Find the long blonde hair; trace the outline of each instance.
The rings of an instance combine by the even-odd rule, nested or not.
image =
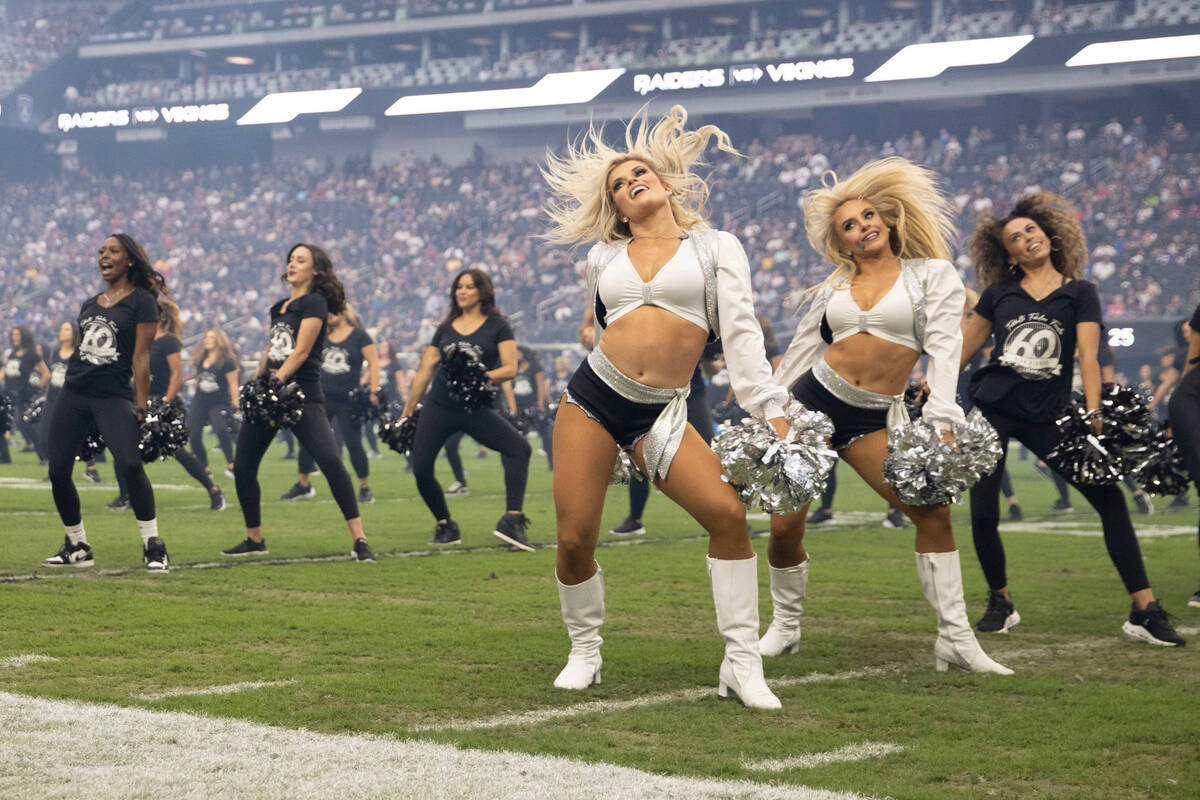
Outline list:
[[[603,128],[590,124],[587,131],[574,142],[569,143],[564,157],[547,152],[546,163],[540,169],[554,196],[545,209],[554,225],[542,237],[554,243],[574,246],[597,240],[608,243],[631,237],[628,223],[622,221],[606,181],[613,167],[630,160],[643,161],[654,171],[671,193],[669,202],[675,221],[684,231],[705,224],[704,208],[710,191],[705,181],[692,168],[704,165],[703,154],[712,139],[719,150],[740,155],[724,131],[713,125],[705,125],[693,131],[686,129],[688,113],[681,105],[674,105],[666,115],[651,125],[645,107],[625,126],[624,150],[612,147],[603,140]]]
[[[843,203],[856,199],[871,203],[889,229],[889,240],[892,252],[900,258],[936,258],[950,260],[951,254],[949,243],[956,235],[951,207],[939,188],[940,181],[936,173],[899,157],[890,157],[867,163],[844,181],[838,181],[835,173],[828,171],[822,176],[822,187],[808,192],[803,201],[807,239],[813,248],[835,266],[834,272],[822,285],[842,279],[852,280],[859,272],[852,255],[840,251],[834,221],[835,213]]]
[[[220,360],[227,358],[238,361],[236,351],[223,329],[218,326],[214,326],[206,331],[194,348],[192,354],[192,364],[199,369],[208,353],[203,341],[207,337],[208,333],[212,333],[217,343],[216,351]]]

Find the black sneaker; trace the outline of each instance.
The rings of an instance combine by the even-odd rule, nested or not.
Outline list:
[[[1159,601],[1155,600],[1147,605],[1144,610],[1131,609],[1129,620],[1123,623],[1122,630],[1128,639],[1161,646],[1185,646],[1185,641],[1175,631],[1166,612]]]
[[[525,531],[530,522],[528,516],[519,513],[506,513],[499,519],[493,532],[494,536],[516,548],[528,552],[534,552],[535,548],[529,544]]]
[[[298,458],[294,452],[289,452],[282,456],[282,460],[295,460]]]
[[[1200,588],[1188,599],[1187,606],[1195,608],[1200,608]]]
[[[1176,495],[1168,507],[1171,508],[1186,508],[1189,504],[1188,493],[1185,491]]]
[[[88,467],[85,471],[85,477],[98,485],[102,479],[97,469],[94,467]]]
[[[987,607],[985,613],[976,626],[979,631],[988,632],[1005,633],[1020,622],[1020,615],[1015,610],[1014,603],[998,592],[989,591]]]
[[[280,496],[280,500],[287,501],[298,499],[306,499],[315,496],[315,489],[311,484],[306,487],[297,482],[286,492]]]
[[[622,523],[609,531],[610,534],[618,536],[639,535],[643,535],[647,532],[640,520],[628,516]]]
[[[448,496],[464,497],[469,495],[470,491],[468,487],[465,483],[456,480],[446,488],[444,494]]]
[[[354,540],[352,555],[356,558],[358,562],[371,563],[376,563],[375,555],[370,548],[365,538]]]
[[[131,508],[130,499],[125,495],[120,495],[107,505],[108,510],[127,510]]]
[[[1014,503],[1009,505],[1009,520],[1015,522],[1022,521],[1024,518],[1023,512],[1019,504]]]
[[[455,545],[461,543],[461,534],[458,525],[452,519],[447,521],[438,523],[435,532],[435,537],[428,543],[432,545]]]
[[[899,509],[889,508],[882,524],[883,527],[890,529],[902,529],[907,527],[907,522],[903,513]]]
[[[360,486],[358,497],[358,502],[362,504],[371,504],[375,503],[375,498],[370,488],[366,486]]]
[[[64,536],[64,542],[59,552],[55,555],[42,561],[42,566],[54,568],[68,566],[79,568],[85,568],[94,566],[93,551],[88,542],[81,542],[77,544],[71,544],[69,537]]]
[[[210,510],[215,511],[223,511],[227,506],[226,497],[221,489],[217,487],[215,492],[210,494]]]
[[[144,564],[148,572],[160,574],[170,573],[168,553],[164,542],[160,537],[154,536],[145,541],[143,553]]]
[[[1133,498],[1139,512],[1144,515],[1148,515],[1153,513],[1154,507],[1145,492],[1139,492],[1134,494]]]
[[[828,522],[833,519],[833,515],[830,509],[826,508],[819,508],[807,517],[806,525],[816,525]]]
[[[229,556],[239,557],[254,554],[266,554],[269,552],[265,544],[265,540],[256,542],[248,537],[241,542],[233,547],[222,550],[222,553]]]
[[[1053,502],[1051,509],[1054,511],[1058,511],[1069,512],[1073,511],[1073,507],[1069,500],[1065,500],[1062,498],[1058,498]]]

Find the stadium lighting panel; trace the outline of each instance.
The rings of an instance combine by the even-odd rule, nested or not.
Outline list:
[[[1064,63],[1068,67],[1088,66],[1179,58],[1200,57],[1200,34],[1161,37],[1092,43],[1086,46]]]
[[[869,82],[916,79],[935,77],[951,67],[988,65],[1006,62],[1033,40],[1034,35],[1027,35],[916,44],[904,47],[863,80]]]
[[[627,71],[623,68],[546,74],[531,87],[490,90],[411,95],[401,97],[386,110],[385,115],[390,116],[416,115],[578,104],[590,102]]]
[[[301,114],[331,113],[341,111],[364,91],[360,88],[343,88],[338,89],[284,92],[272,93],[265,96],[237,120],[237,125],[278,124],[290,122]]]

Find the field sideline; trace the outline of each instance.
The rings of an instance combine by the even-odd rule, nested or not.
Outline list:
[[[1200,610],[1185,606],[1200,577],[1195,507],[1134,517],[1153,587],[1189,643],[1184,649],[1159,649],[1119,639],[1129,604],[1099,536],[1099,521],[1077,494],[1074,513],[1051,515],[1052,487],[1014,457],[1013,478],[1027,520],[1002,526],[1021,624],[1010,633],[980,638],[989,653],[1018,672],[1010,678],[933,671],[934,615],[922,597],[912,557],[912,532],[882,529],[883,504],[843,465],[834,522],[811,530],[812,571],[800,654],[766,661],[766,675],[785,706],[780,713],[753,712],[714,696],[722,649],[704,565],[705,542],[697,525],[659,494],[649,501],[646,538],[600,537],[607,588],[603,686],[572,694],[550,686],[569,649],[553,580],[553,506],[544,458],[534,455],[526,507],[535,554],[509,552],[489,533],[504,504],[498,457],[477,461],[465,446],[472,496],[449,500],[465,536],[463,547],[439,551],[427,545],[434,524],[395,453],[370,464],[377,503],[362,510],[377,565],[353,563],[348,535],[321,476],[313,501],[275,501],[294,479],[295,464],[269,452],[262,476],[268,557],[233,561],[218,553],[244,535],[231,478],[217,477],[231,498],[228,511],[211,513],[203,493],[173,461],[149,467],[174,573],[145,575],[132,514],[103,510],[116,491],[109,465],[98,488],[77,475],[96,569],[51,571],[37,565],[61,543],[62,533],[41,468],[25,453],[0,478],[0,797],[642,797],[685,798],[1196,797],[1200,787]],[[972,549],[965,505],[953,509],[972,621],[982,613],[986,588]],[[757,539],[763,627],[770,615],[764,539]],[[625,489],[614,487],[605,512],[605,530],[625,517]]]

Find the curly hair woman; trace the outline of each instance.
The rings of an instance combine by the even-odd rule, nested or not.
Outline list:
[[[727,646],[719,672],[718,697],[733,697],[754,708],[780,708],[780,702],[766,685],[757,648],[758,612],[757,562],[747,534],[744,508],[735,491],[723,480],[719,461],[687,419],[686,404],[691,377],[707,342],[722,338],[734,390],[741,407],[786,434],[782,413],[787,393],[773,382],[754,308],[748,260],[736,236],[707,228],[702,211],[709,187],[694,171],[710,141],[726,152],[736,152],[726,134],[712,124],[688,131],[686,110],[677,106],[652,126],[644,114],[626,126],[624,148],[606,145],[601,129],[592,128],[561,157],[549,156],[543,172],[557,200],[548,210],[554,225],[545,238],[569,246],[596,240],[587,257],[587,285],[596,320],[594,348],[571,379],[556,417],[554,435],[554,487],[558,544],[556,570],[562,616],[572,643],[567,664],[554,682],[559,688],[582,689],[600,681],[600,628],[604,619],[603,574],[594,557],[605,493],[620,447],[658,488],[692,515],[709,533],[708,564],[718,624]]]
[[[974,372],[970,396],[1000,435],[1002,451],[1013,437],[1042,459],[1061,439],[1053,421],[1069,401],[1076,350],[1087,409],[1100,409],[1101,377],[1098,354],[1102,318],[1097,286],[1081,279],[1087,260],[1086,241],[1073,209],[1067,200],[1050,193],[1035,193],[1021,198],[1007,217],[985,217],[967,242],[984,293],[963,324],[963,366],[994,334],[995,344],[989,363]],[[1126,502],[1118,485],[1074,485],[1100,515],[1107,550],[1133,603],[1123,631],[1127,638],[1158,645],[1184,645],[1150,588]],[[977,626],[981,631],[1004,632],[1020,621],[1008,586],[1005,555],[998,529],[998,486],[1005,464],[1003,456],[993,472],[979,481],[970,491],[972,527],[977,554],[989,587],[988,608]],[[1092,422],[1099,433],[1099,418]]]

